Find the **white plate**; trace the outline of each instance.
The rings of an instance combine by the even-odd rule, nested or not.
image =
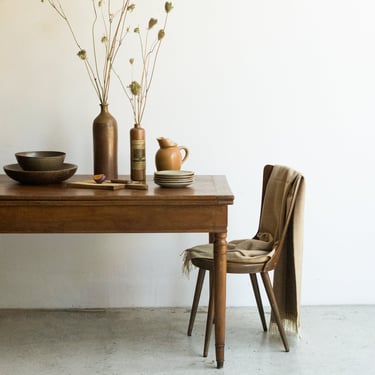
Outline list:
[[[155,172],[155,176],[159,176],[165,177],[176,178],[184,176],[185,177],[194,175],[194,172],[190,171],[176,170],[165,170],[163,171],[157,171]]]
[[[175,182],[165,182],[155,181],[156,184],[162,187],[171,188],[183,188],[188,186],[192,184],[193,182],[194,181],[186,182],[179,182],[181,183]]]
[[[193,180],[193,176],[189,177],[182,177],[174,178],[162,177],[154,176],[154,180],[157,181],[173,182],[178,181],[182,181],[180,182],[187,181],[191,181]]]

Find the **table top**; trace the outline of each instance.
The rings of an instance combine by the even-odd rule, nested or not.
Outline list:
[[[227,221],[227,208],[234,200],[225,176],[195,176],[194,182],[191,186],[183,188],[162,188],[155,184],[151,175],[147,177],[148,190],[132,190],[128,189],[108,190],[71,187],[66,183],[46,185],[24,185],[14,181],[7,176],[0,174],[0,233],[85,233],[188,232],[215,232],[226,231]],[[70,178],[67,182],[88,180],[91,176],[77,175]]]
[[[0,204],[11,201],[15,203],[19,201],[27,202],[38,201],[106,201],[127,203],[134,202],[140,203],[165,202],[166,204],[178,201],[201,203],[202,204],[206,203],[225,204],[223,205],[233,204],[234,197],[227,182],[226,177],[221,175],[196,175],[193,184],[185,188],[162,188],[155,184],[153,180],[153,176],[147,176],[148,190],[139,190],[123,189],[117,190],[87,189],[68,186],[67,182],[89,180],[93,176],[83,175],[76,175],[64,182],[58,184],[44,185],[24,185],[17,182],[4,175],[0,175]],[[129,176],[120,176],[119,178],[127,179]]]

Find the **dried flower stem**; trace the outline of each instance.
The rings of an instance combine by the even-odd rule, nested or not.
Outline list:
[[[152,17],[149,21],[145,38],[143,39],[140,31],[138,27],[133,31],[138,34],[141,54],[142,67],[140,79],[140,83],[133,81],[126,88],[116,71],[113,72],[118,78],[123,89],[130,103],[133,113],[135,124],[141,124],[143,117],[151,84],[153,79],[157,60],[161,44],[164,37],[168,19],[168,16],[173,7],[171,2],[166,2],[164,6],[165,12],[166,13],[164,21],[163,28],[159,30],[156,40],[152,43],[149,49],[149,43],[150,31],[158,21]],[[134,59],[133,58],[129,60],[131,65],[133,66]]]
[[[144,75],[141,77],[144,78],[145,88],[144,94],[142,95],[143,101],[142,98],[140,102],[139,113],[140,113],[139,117],[139,121],[141,121],[144,113],[148,95],[149,90],[153,79],[156,63],[160,48],[162,39],[158,38],[157,42],[155,42],[153,46],[146,56],[145,60],[146,64],[144,64]],[[148,79],[148,73],[149,65],[151,60],[152,54],[154,51],[156,47],[155,57],[152,63],[152,67],[150,76]],[[164,22],[163,31],[165,30],[167,23],[169,12],[167,12],[165,18]]]
[[[127,33],[125,26],[126,19],[128,12],[134,10],[134,5],[130,5],[130,0],[122,0],[122,4],[116,12],[112,12],[111,0],[107,0],[107,4],[106,11],[103,10],[103,6],[104,0],[92,0],[94,17],[91,29],[92,37],[92,44],[94,60],[94,67],[91,65],[86,52],[81,46],[78,40],[71,24],[61,4],[60,0],[47,0],[50,5],[66,23],[73,37],[75,43],[79,49],[78,56],[83,60],[91,82],[99,99],[101,104],[108,104],[108,97],[110,85],[111,73],[115,59],[125,37]],[[97,51],[96,29],[98,17],[97,7],[101,8],[101,15],[104,31],[104,35],[101,40],[105,47],[105,55],[103,69],[101,75],[99,72],[99,65]]]

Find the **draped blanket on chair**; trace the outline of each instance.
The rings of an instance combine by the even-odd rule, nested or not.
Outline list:
[[[291,169],[281,166],[274,166],[265,191],[258,232],[254,238],[230,241],[227,250],[227,262],[248,263],[266,263],[274,254],[281,236],[291,199],[291,193],[294,182],[299,174]],[[302,179],[293,217],[290,225],[282,254],[274,273],[274,281],[273,285],[283,324],[286,329],[298,332],[300,317],[300,289],[302,258],[302,243],[304,187],[304,183]],[[184,251],[184,272],[188,274],[192,266],[191,260],[195,258],[213,258],[213,244],[203,244]],[[271,331],[274,325],[273,317],[271,317]]]
[[[301,284],[302,261],[303,243],[303,227],[305,188],[304,178],[302,176],[296,200],[293,215],[290,222],[281,256],[274,272],[273,283],[273,287],[284,329],[298,334],[300,326],[300,306]],[[272,315],[270,327],[271,332],[277,330],[275,322]],[[297,173],[292,181],[288,179],[292,184],[298,175]],[[290,202],[287,202],[287,207],[286,214],[288,211]],[[289,196],[286,198],[289,200]]]

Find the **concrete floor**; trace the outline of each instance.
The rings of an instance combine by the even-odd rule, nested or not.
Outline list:
[[[205,312],[203,308],[198,315],[192,338],[185,335],[190,311],[181,308],[60,311],[14,310],[0,310],[0,375],[76,375],[164,374],[243,374],[292,375],[359,374],[370,375],[375,374],[373,359],[375,355],[375,306],[326,306],[322,307],[302,307],[302,338],[289,337],[291,352],[284,353],[278,336],[262,332],[256,308],[228,308],[227,315],[226,354],[224,369],[216,370],[213,340],[208,358],[202,358]]]

